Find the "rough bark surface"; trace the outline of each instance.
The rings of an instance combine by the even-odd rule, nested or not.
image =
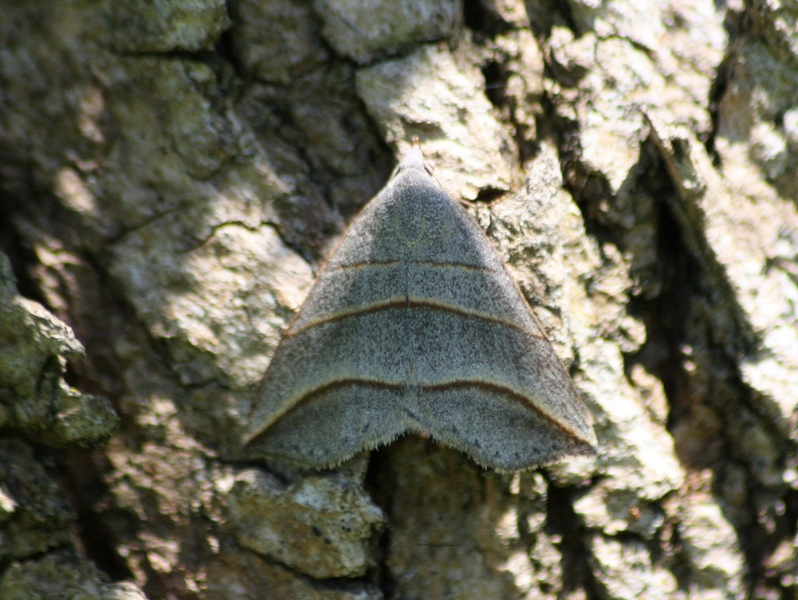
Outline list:
[[[16,0],[0,4],[0,516],[0,599],[236,599],[639,598],[798,598],[798,1],[684,0],[228,0]],[[469,203],[549,334],[595,418],[599,455],[508,476],[484,471],[458,452],[412,435],[330,472],[308,474],[243,462],[238,443],[255,391],[285,325],[302,301],[326,254],[359,208],[377,191],[415,135],[449,193]]]

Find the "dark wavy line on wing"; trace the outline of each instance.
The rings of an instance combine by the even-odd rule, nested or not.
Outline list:
[[[512,389],[498,384],[477,379],[462,379],[454,381],[429,385],[417,385],[420,392],[473,387],[479,388],[503,395],[515,399],[534,411],[537,415],[568,435],[592,447],[593,441],[586,439],[576,431],[542,409],[531,398]],[[346,378],[326,383],[303,394],[286,405],[290,407],[256,432],[248,436],[246,443],[250,443],[274,425],[284,416],[289,413],[300,404],[312,401],[314,397],[332,389],[356,385],[364,387],[383,388],[390,388],[398,391],[404,388],[405,384],[372,379],[358,378]]]
[[[524,334],[538,339],[547,340],[545,336],[529,331],[513,321],[476,311],[465,309],[459,306],[410,298],[376,302],[353,309],[345,310],[311,321],[295,331],[290,329],[285,334],[285,338],[293,337],[315,327],[353,317],[387,310],[403,308],[413,308],[447,312],[469,318],[473,318],[506,326],[516,330]]]

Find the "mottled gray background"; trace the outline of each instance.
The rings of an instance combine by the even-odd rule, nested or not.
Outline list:
[[[0,10],[0,600],[43,599],[474,599],[798,598],[798,210],[798,2],[794,0],[273,0],[10,0]],[[599,455],[510,476],[483,471],[459,452],[410,436],[325,474],[278,471],[241,460],[238,442],[254,393],[281,333],[343,229],[382,184],[415,135],[447,191],[468,203],[543,323],[595,419]]]

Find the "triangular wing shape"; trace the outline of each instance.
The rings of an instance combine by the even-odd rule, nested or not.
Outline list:
[[[276,457],[310,468],[325,468],[337,465],[362,450],[385,444],[408,431],[429,435],[468,454],[480,464],[502,471],[527,468],[569,455],[592,453],[595,438],[586,409],[526,302],[477,222],[436,183],[417,148],[413,149],[397,168],[390,182],[363,210],[343,237],[275,353],[254,406],[246,439],[250,456]]]

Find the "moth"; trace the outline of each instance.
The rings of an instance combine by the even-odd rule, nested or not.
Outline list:
[[[461,451],[481,465],[499,471],[522,470],[569,456],[593,454],[596,441],[588,411],[533,313],[480,226],[439,184],[416,146],[402,160],[381,192],[364,207],[341,239],[279,344],[255,399],[244,440],[246,454],[253,458],[275,458],[309,469],[332,468],[360,452],[389,443],[408,432],[428,436]]]

